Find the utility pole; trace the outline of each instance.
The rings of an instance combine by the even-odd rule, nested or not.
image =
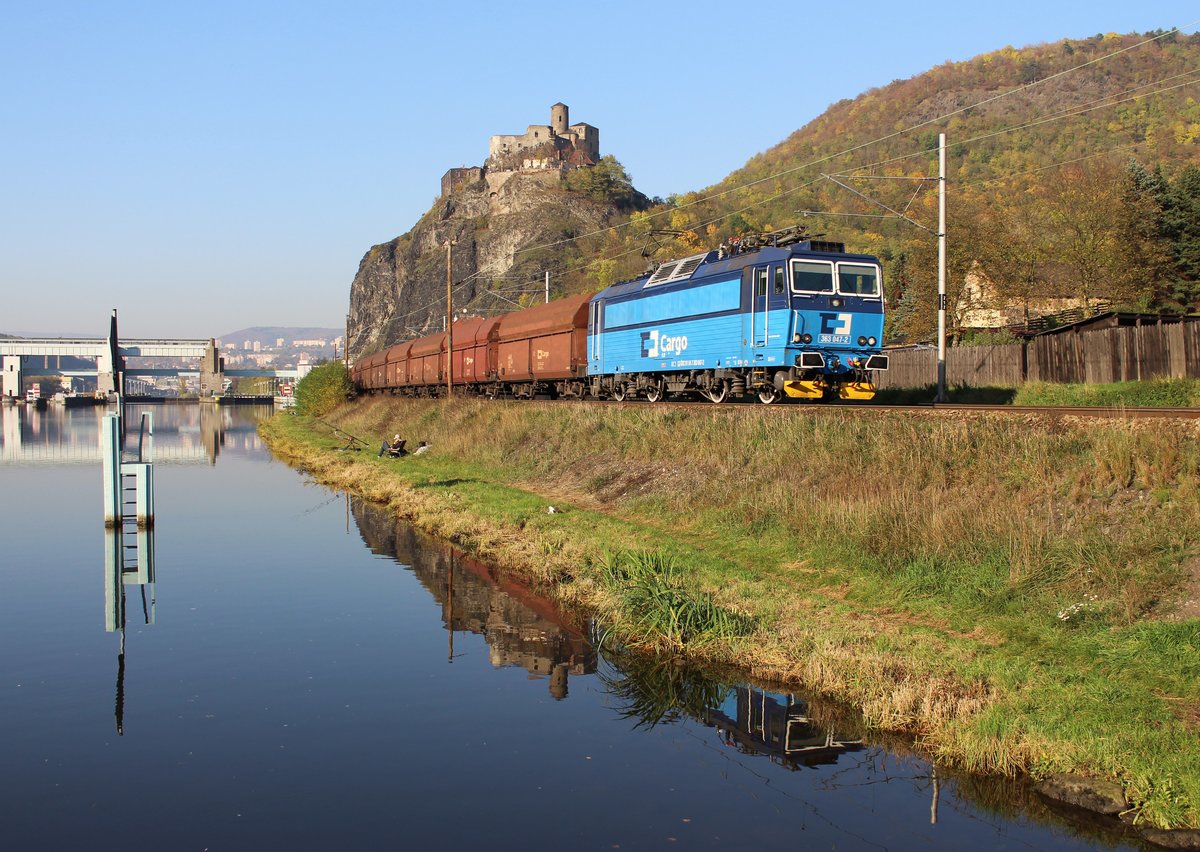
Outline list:
[[[545,273],[545,302],[549,304],[550,298],[550,272],[547,270]]]
[[[452,396],[453,373],[453,311],[452,288],[452,248],[454,244],[454,240],[447,240],[446,246],[447,254],[446,266],[447,286],[447,308],[446,318],[447,340],[447,361],[446,384],[447,397]]]
[[[938,206],[939,211],[938,238],[938,344],[937,367],[937,390],[934,403],[943,403],[948,401],[946,394],[946,312],[947,306],[946,283],[946,133],[939,133],[939,172],[938,185],[939,189]]]

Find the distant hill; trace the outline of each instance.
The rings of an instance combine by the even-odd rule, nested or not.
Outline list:
[[[240,345],[247,340],[256,341],[264,345],[273,345],[277,339],[282,338],[289,343],[296,339],[324,339],[329,341],[344,335],[344,330],[339,328],[319,327],[249,327],[227,333],[217,338],[227,343],[234,342]]]

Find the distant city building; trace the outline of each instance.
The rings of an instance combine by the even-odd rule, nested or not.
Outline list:
[[[323,348],[327,345],[327,341],[324,339],[295,339],[291,341],[293,347],[310,347]]]
[[[275,344],[276,348],[281,348],[284,346],[285,342],[284,338],[277,338]]]
[[[257,353],[260,352],[262,347],[261,342],[257,340],[253,342],[252,347],[253,352]]]
[[[250,351],[252,348],[252,341],[248,339],[244,341],[243,347],[242,347],[244,351]]]

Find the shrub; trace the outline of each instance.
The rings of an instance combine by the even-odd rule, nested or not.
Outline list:
[[[330,361],[315,367],[297,385],[295,395],[298,412],[305,415],[316,416],[324,415],[343,402],[351,395],[352,387],[348,371],[341,361]]]

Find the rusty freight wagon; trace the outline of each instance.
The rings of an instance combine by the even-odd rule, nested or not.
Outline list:
[[[502,316],[497,333],[497,379],[506,391],[516,397],[529,398],[537,394],[549,394],[557,396],[581,396],[586,385],[586,355],[587,323],[590,295],[577,295]]]
[[[444,381],[444,358],[446,335],[441,333],[426,336],[413,341],[407,361],[407,384],[428,391],[433,390]]]
[[[385,349],[386,365],[387,387],[393,389],[401,387],[405,384],[406,363],[411,345],[410,341]]]
[[[454,324],[452,363],[454,384],[473,386],[495,379],[496,370],[496,339],[500,318],[466,318]]]

